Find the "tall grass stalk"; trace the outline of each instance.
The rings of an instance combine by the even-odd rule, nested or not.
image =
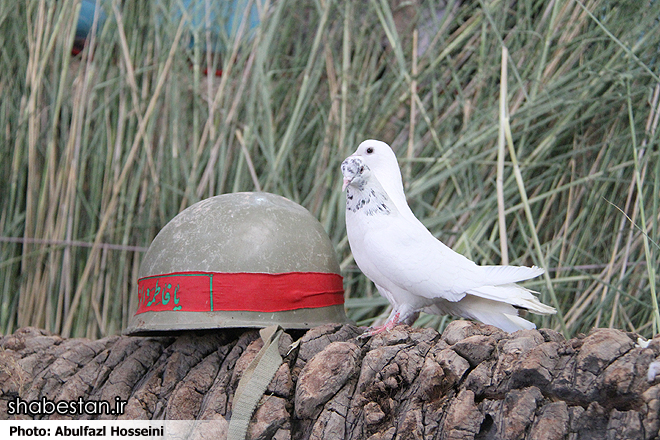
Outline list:
[[[344,276],[349,316],[360,324],[370,324],[388,308],[353,262],[345,233],[339,164],[365,138],[379,138],[391,144],[399,156],[411,209],[439,239],[481,264],[544,265],[546,277],[526,283],[560,311],[556,316],[532,317],[538,325],[561,330],[568,336],[602,325],[653,335],[660,325],[657,297],[660,231],[660,154],[658,146],[660,2],[493,0],[478,1],[348,2],[244,1],[258,6],[261,26],[248,30],[249,14],[238,10],[232,32],[215,32],[216,19],[207,10],[200,26],[192,26],[192,15],[171,13],[175,0],[144,2],[103,2],[106,19],[78,56],[71,54],[80,1],[31,0],[0,3],[0,45],[0,71],[0,218],[0,331],[6,333],[30,324],[69,336],[99,337],[123,331],[136,307],[135,281],[144,251],[160,229],[182,209],[204,198],[228,192],[264,190],[283,195],[305,206],[321,221],[337,251]],[[423,315],[417,323],[442,329],[452,318]],[[222,54],[210,51],[222,42]]]

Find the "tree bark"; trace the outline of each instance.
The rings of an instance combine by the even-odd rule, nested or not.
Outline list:
[[[650,364],[660,358],[660,336],[650,341],[646,348],[636,345],[637,335],[605,328],[568,340],[552,330],[530,330],[507,334],[491,326],[456,320],[440,335],[434,330],[400,326],[389,332],[364,340],[355,339],[361,330],[353,326],[326,325],[303,332],[287,332],[280,339],[280,352],[285,360],[262,397],[249,425],[248,439],[372,439],[658,439],[660,427],[660,380],[647,376]],[[226,436],[234,392],[243,372],[263,345],[257,330],[224,330],[157,337],[113,336],[99,340],[65,339],[35,328],[24,328],[0,339],[0,419],[92,419],[213,420],[218,437]],[[40,401],[45,398],[54,401],[127,401],[122,415],[9,415],[9,405],[16,400]],[[300,337],[300,344],[290,347]]]

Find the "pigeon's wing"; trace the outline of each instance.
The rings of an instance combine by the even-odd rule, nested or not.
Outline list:
[[[428,298],[443,298],[453,302],[461,300],[467,292],[484,286],[498,286],[528,279],[543,273],[543,269],[511,266],[479,266],[467,258],[448,247],[434,237],[421,223],[413,225],[408,221],[399,217],[390,221],[387,225],[365,231],[364,244],[369,250],[370,263],[393,284],[400,288],[416,295]],[[482,296],[494,299],[489,292]],[[477,290],[470,293],[481,296]]]
[[[458,301],[464,297],[466,291],[481,284],[479,266],[468,259],[452,250],[433,237],[425,228],[411,227],[411,223],[399,218],[391,221],[385,226],[364,231],[363,243],[368,251],[370,263],[392,284],[399,288],[416,295],[428,298],[443,298],[453,302]]]

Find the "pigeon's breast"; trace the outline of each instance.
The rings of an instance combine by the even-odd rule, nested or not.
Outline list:
[[[389,215],[392,211],[390,198],[388,198],[386,194],[379,192],[372,188],[364,188],[363,192],[358,189],[348,188],[347,191],[346,206],[347,210],[357,214],[360,214],[368,216],[383,215]]]

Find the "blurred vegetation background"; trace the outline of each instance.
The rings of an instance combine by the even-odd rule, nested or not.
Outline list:
[[[179,0],[137,1],[104,0],[80,54],[72,55],[80,0],[0,2],[0,332],[32,324],[68,336],[100,337],[122,332],[136,307],[136,273],[144,252],[157,232],[182,209],[202,199],[226,192],[263,190],[286,196],[308,208],[324,225],[342,263],[349,318],[366,325],[386,312],[387,304],[354,264],[346,238],[339,163],[364,139],[377,138],[392,144],[399,157],[412,210],[439,239],[481,264],[539,265],[548,269],[546,276],[525,284],[561,311],[553,317],[531,317],[538,325],[558,329],[571,336],[597,326],[636,331],[647,337],[659,332],[658,300],[660,165],[657,128],[660,87],[660,0],[569,0],[389,1],[247,1],[235,11],[231,28],[226,15],[185,13]],[[417,324],[443,328],[449,317],[422,316]]]

